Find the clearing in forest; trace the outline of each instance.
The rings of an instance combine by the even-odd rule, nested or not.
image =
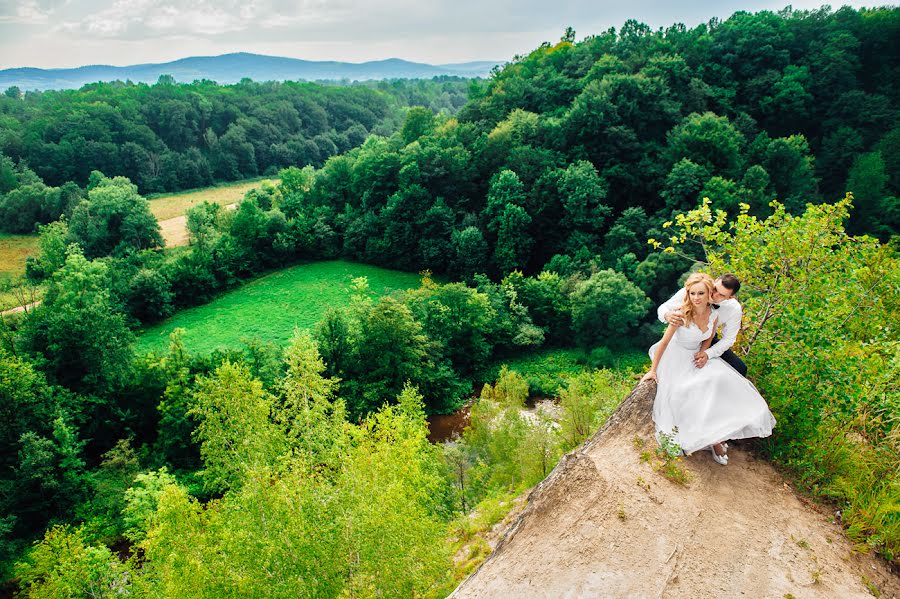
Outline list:
[[[261,180],[257,179],[250,181],[243,181],[231,184],[212,187],[193,191],[162,195],[149,199],[151,212],[157,219],[160,225],[162,235],[167,248],[188,245],[188,235],[186,227],[186,213],[188,209],[202,202],[206,201],[228,207],[234,205],[241,200],[248,191],[261,186],[265,183],[278,184],[278,179],[269,179]]]
[[[37,235],[15,235],[0,233],[0,278],[6,278],[20,275],[24,273],[26,257],[38,254],[39,249]]]
[[[278,179],[255,179],[255,180],[235,182],[192,191],[156,195],[148,198],[151,212],[160,222],[183,215],[192,207],[205,201],[225,206],[240,201],[249,190],[260,187],[267,182],[273,185],[278,183]]]
[[[329,308],[345,306],[351,296],[350,286],[354,278],[367,277],[372,295],[382,295],[398,290],[419,287],[420,275],[338,260],[299,265],[272,273],[222,295],[207,304],[181,311],[165,321],[147,329],[139,337],[136,348],[139,353],[151,351],[162,352],[168,348],[169,336],[176,327],[185,329],[184,342],[188,351],[194,354],[202,354],[218,349],[242,348],[243,340],[258,340],[286,346],[295,328],[312,330]]]

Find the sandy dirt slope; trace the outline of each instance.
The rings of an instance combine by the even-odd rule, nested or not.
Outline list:
[[[655,446],[650,415],[655,382],[640,385],[599,432],[580,449],[566,456],[550,476],[533,490],[521,515],[513,522],[489,559],[450,596],[457,598],[554,597],[702,598],[714,597],[872,598],[869,582],[886,599],[900,597],[900,580],[885,562],[873,556],[856,553],[832,516],[802,500],[773,468],[732,444],[729,466],[718,466],[707,452],[696,453],[682,462],[693,478],[686,487],[669,481],[640,459],[640,452]],[[636,448],[635,437],[645,439],[645,449]]]

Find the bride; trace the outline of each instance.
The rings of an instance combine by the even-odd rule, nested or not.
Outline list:
[[[664,435],[676,443],[688,455],[699,449],[709,448],[717,464],[728,465],[726,440],[769,436],[776,422],[765,401],[751,383],[720,358],[711,359],[703,368],[694,366],[694,354],[709,347],[717,324],[717,310],[710,308],[714,280],[705,273],[694,273],[687,279],[685,302],[681,309],[685,324],[680,327],[669,325],[662,339],[649,350],[652,366],[640,381],[657,380],[657,389],[653,410],[653,416],[658,438]]]

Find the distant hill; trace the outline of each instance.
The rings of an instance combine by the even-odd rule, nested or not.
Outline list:
[[[454,64],[433,65],[407,61],[395,58],[361,63],[352,63],[332,61],[314,61],[246,53],[234,53],[210,57],[190,57],[166,63],[124,66],[94,65],[65,69],[16,68],[0,70],[0,90],[15,86],[23,90],[71,89],[99,81],[129,80],[134,82],[155,83],[161,75],[172,75],[177,82],[189,82],[202,79],[212,80],[222,84],[236,83],[245,78],[261,81],[301,80],[312,81],[335,80],[370,80],[399,78],[420,79],[445,75],[469,77],[485,77],[498,62],[482,61]]]

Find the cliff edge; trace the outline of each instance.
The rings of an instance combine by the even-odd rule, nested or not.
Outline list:
[[[533,489],[521,514],[513,521],[488,559],[452,593],[451,598],[555,597],[701,598],[706,597],[839,598],[900,598],[900,579],[885,562],[873,556],[857,553],[831,514],[799,497],[770,464],[731,444],[729,466],[718,466],[706,451],[683,459],[682,468],[691,474],[686,486],[667,480],[640,455],[656,447],[650,413],[656,386],[652,381],[639,385],[589,442],[564,457],[548,478]]]

